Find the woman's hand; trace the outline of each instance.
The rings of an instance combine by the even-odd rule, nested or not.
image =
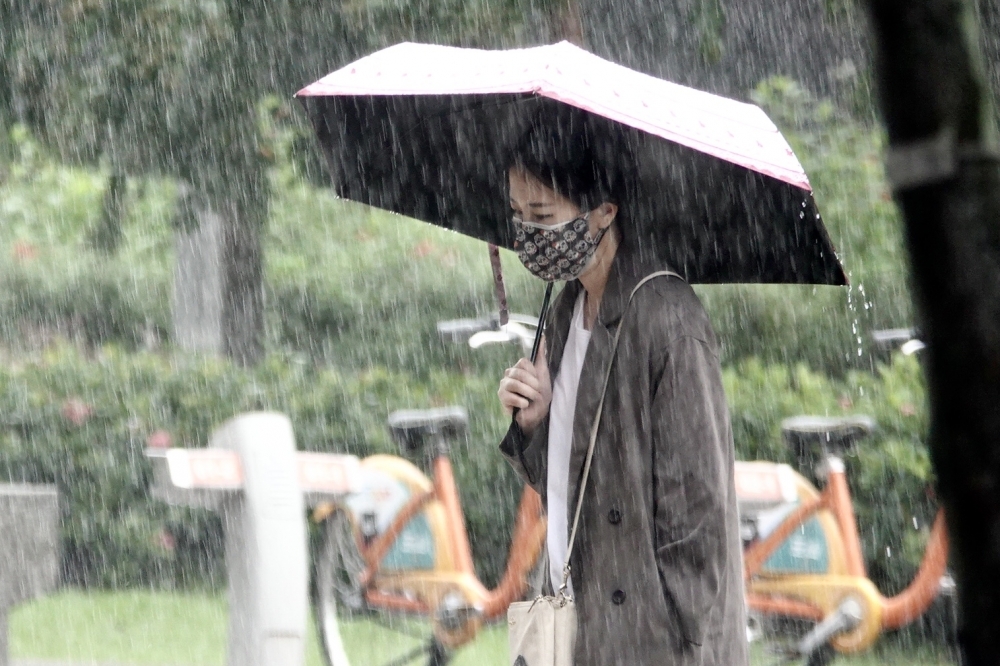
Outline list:
[[[498,394],[501,404],[509,415],[515,408],[519,409],[516,420],[520,428],[526,435],[530,435],[545,417],[548,412],[552,396],[552,387],[547,362],[544,336],[534,365],[526,358],[522,358],[516,365],[506,370],[499,386]]]

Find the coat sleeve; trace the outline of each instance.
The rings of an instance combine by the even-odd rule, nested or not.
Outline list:
[[[718,358],[709,344],[699,338],[684,336],[668,344],[660,380],[654,390],[652,417],[653,432],[654,514],[657,565],[667,599],[674,605],[685,640],[701,645],[706,629],[706,620],[724,585],[728,558],[740,555],[728,552],[732,548],[728,531],[731,498],[729,492],[733,455],[728,417]]]
[[[549,418],[546,416],[529,438],[513,420],[500,446],[501,452],[521,478],[530,486],[540,494],[544,496],[543,487],[546,473],[548,429]]]

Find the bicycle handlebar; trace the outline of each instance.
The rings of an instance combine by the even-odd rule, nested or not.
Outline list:
[[[537,317],[520,314],[509,314],[509,323],[503,326],[499,325],[499,317],[495,315],[484,318],[473,318],[439,321],[436,328],[440,339],[445,342],[458,343],[468,343],[475,349],[485,344],[510,342],[519,340],[523,341],[525,335],[531,336],[531,340],[528,344],[529,350],[538,322]],[[476,343],[472,343],[475,336],[479,336]],[[481,335],[485,333],[493,333],[498,335]]]
[[[876,345],[885,350],[899,349],[904,355],[909,356],[925,348],[925,343],[920,339],[918,330],[911,328],[899,328],[893,329],[876,330],[872,332],[872,338]]]

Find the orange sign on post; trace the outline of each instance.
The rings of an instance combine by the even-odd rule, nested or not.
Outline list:
[[[169,449],[166,453],[171,482],[178,488],[189,489],[213,489],[228,490],[242,488],[244,481],[243,471],[238,454],[234,451],[219,449],[192,450],[188,449]]]
[[[304,492],[311,493],[321,492],[336,495],[346,494],[354,491],[354,481],[357,477],[359,466],[359,460],[356,456],[317,453],[299,452],[297,456],[298,474],[300,487]]]

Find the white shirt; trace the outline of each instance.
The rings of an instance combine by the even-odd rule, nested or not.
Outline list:
[[[569,466],[573,434],[573,426],[579,380],[591,334],[584,326],[583,315],[585,293],[582,289],[576,303],[558,373],[553,386],[552,399],[550,404],[547,461],[547,545],[550,574],[554,592],[561,586],[568,545],[569,529],[568,502]],[[572,581],[567,589],[572,595]]]

